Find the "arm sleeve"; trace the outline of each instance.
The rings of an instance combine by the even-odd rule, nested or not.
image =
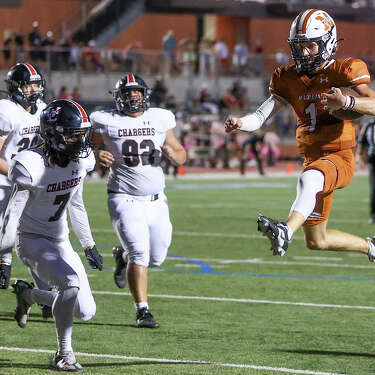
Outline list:
[[[240,130],[246,131],[250,132],[258,129],[266,122],[268,118],[272,117],[280,108],[284,104],[278,100],[276,96],[272,94],[255,112],[247,115],[243,117],[241,117],[242,123]]]
[[[80,184],[79,188],[74,195],[68,207],[68,210],[72,227],[74,232],[78,238],[83,248],[91,247],[95,245],[92,235],[90,227],[87,213],[84,205],[83,198],[83,184]]]
[[[12,191],[11,197],[8,203],[1,226],[0,235],[0,250],[7,249],[13,247],[15,243],[18,225],[20,218],[29,196],[29,190],[21,190],[19,186],[15,184]]]

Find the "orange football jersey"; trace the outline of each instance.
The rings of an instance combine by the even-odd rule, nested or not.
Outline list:
[[[349,120],[341,120],[329,114],[323,107],[321,100],[321,94],[329,91],[332,86],[336,87],[351,86],[362,84],[369,84],[370,76],[366,63],[359,59],[351,58],[340,60],[333,60],[322,70],[310,78],[297,72],[293,64],[275,70],[270,82],[270,92],[283,98],[292,106],[297,120],[296,138],[298,143],[299,151],[303,154],[315,153],[319,151],[337,151],[355,147],[355,130],[353,122]]]

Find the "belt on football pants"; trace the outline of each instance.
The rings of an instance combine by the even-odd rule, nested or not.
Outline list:
[[[159,196],[159,194],[156,194],[144,196],[138,196],[130,195],[125,193],[117,192],[111,190],[107,190],[107,193],[110,194],[123,194],[130,197],[135,200],[146,201],[154,201],[158,200]]]

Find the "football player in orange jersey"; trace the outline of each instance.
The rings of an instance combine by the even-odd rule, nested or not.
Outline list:
[[[293,235],[299,227],[303,226],[306,244],[309,249],[318,250],[358,251],[367,254],[371,262],[375,260],[375,240],[370,238],[364,239],[351,234],[327,228],[334,190],[347,186],[353,178],[355,166],[353,150],[355,146],[355,129],[352,121],[337,118],[325,109],[325,103],[321,102],[324,93],[328,93],[333,86],[341,87],[350,86],[359,96],[375,99],[375,92],[369,88],[370,76],[366,65],[361,59],[349,58],[337,60],[333,59],[337,45],[336,23],[324,10],[308,9],[300,13],[292,23],[288,40],[295,63],[275,70],[270,83],[270,96],[255,112],[240,118],[230,117],[226,120],[226,132],[238,129],[251,132],[261,127],[283,104],[292,105],[297,121],[296,137],[300,153],[304,155],[304,167],[297,184],[297,194],[286,222],[280,222],[261,215],[258,219],[258,231],[269,238],[273,255],[284,255]],[[344,109],[350,109],[354,103],[350,99]]]

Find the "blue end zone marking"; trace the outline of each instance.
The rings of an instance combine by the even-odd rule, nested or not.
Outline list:
[[[200,271],[196,271],[199,273],[205,274],[209,274],[213,273],[213,268],[209,265],[203,262],[192,259],[187,258],[185,257],[173,255],[168,255],[168,259],[169,258],[177,259],[185,261],[189,263],[195,264],[201,267]]]

